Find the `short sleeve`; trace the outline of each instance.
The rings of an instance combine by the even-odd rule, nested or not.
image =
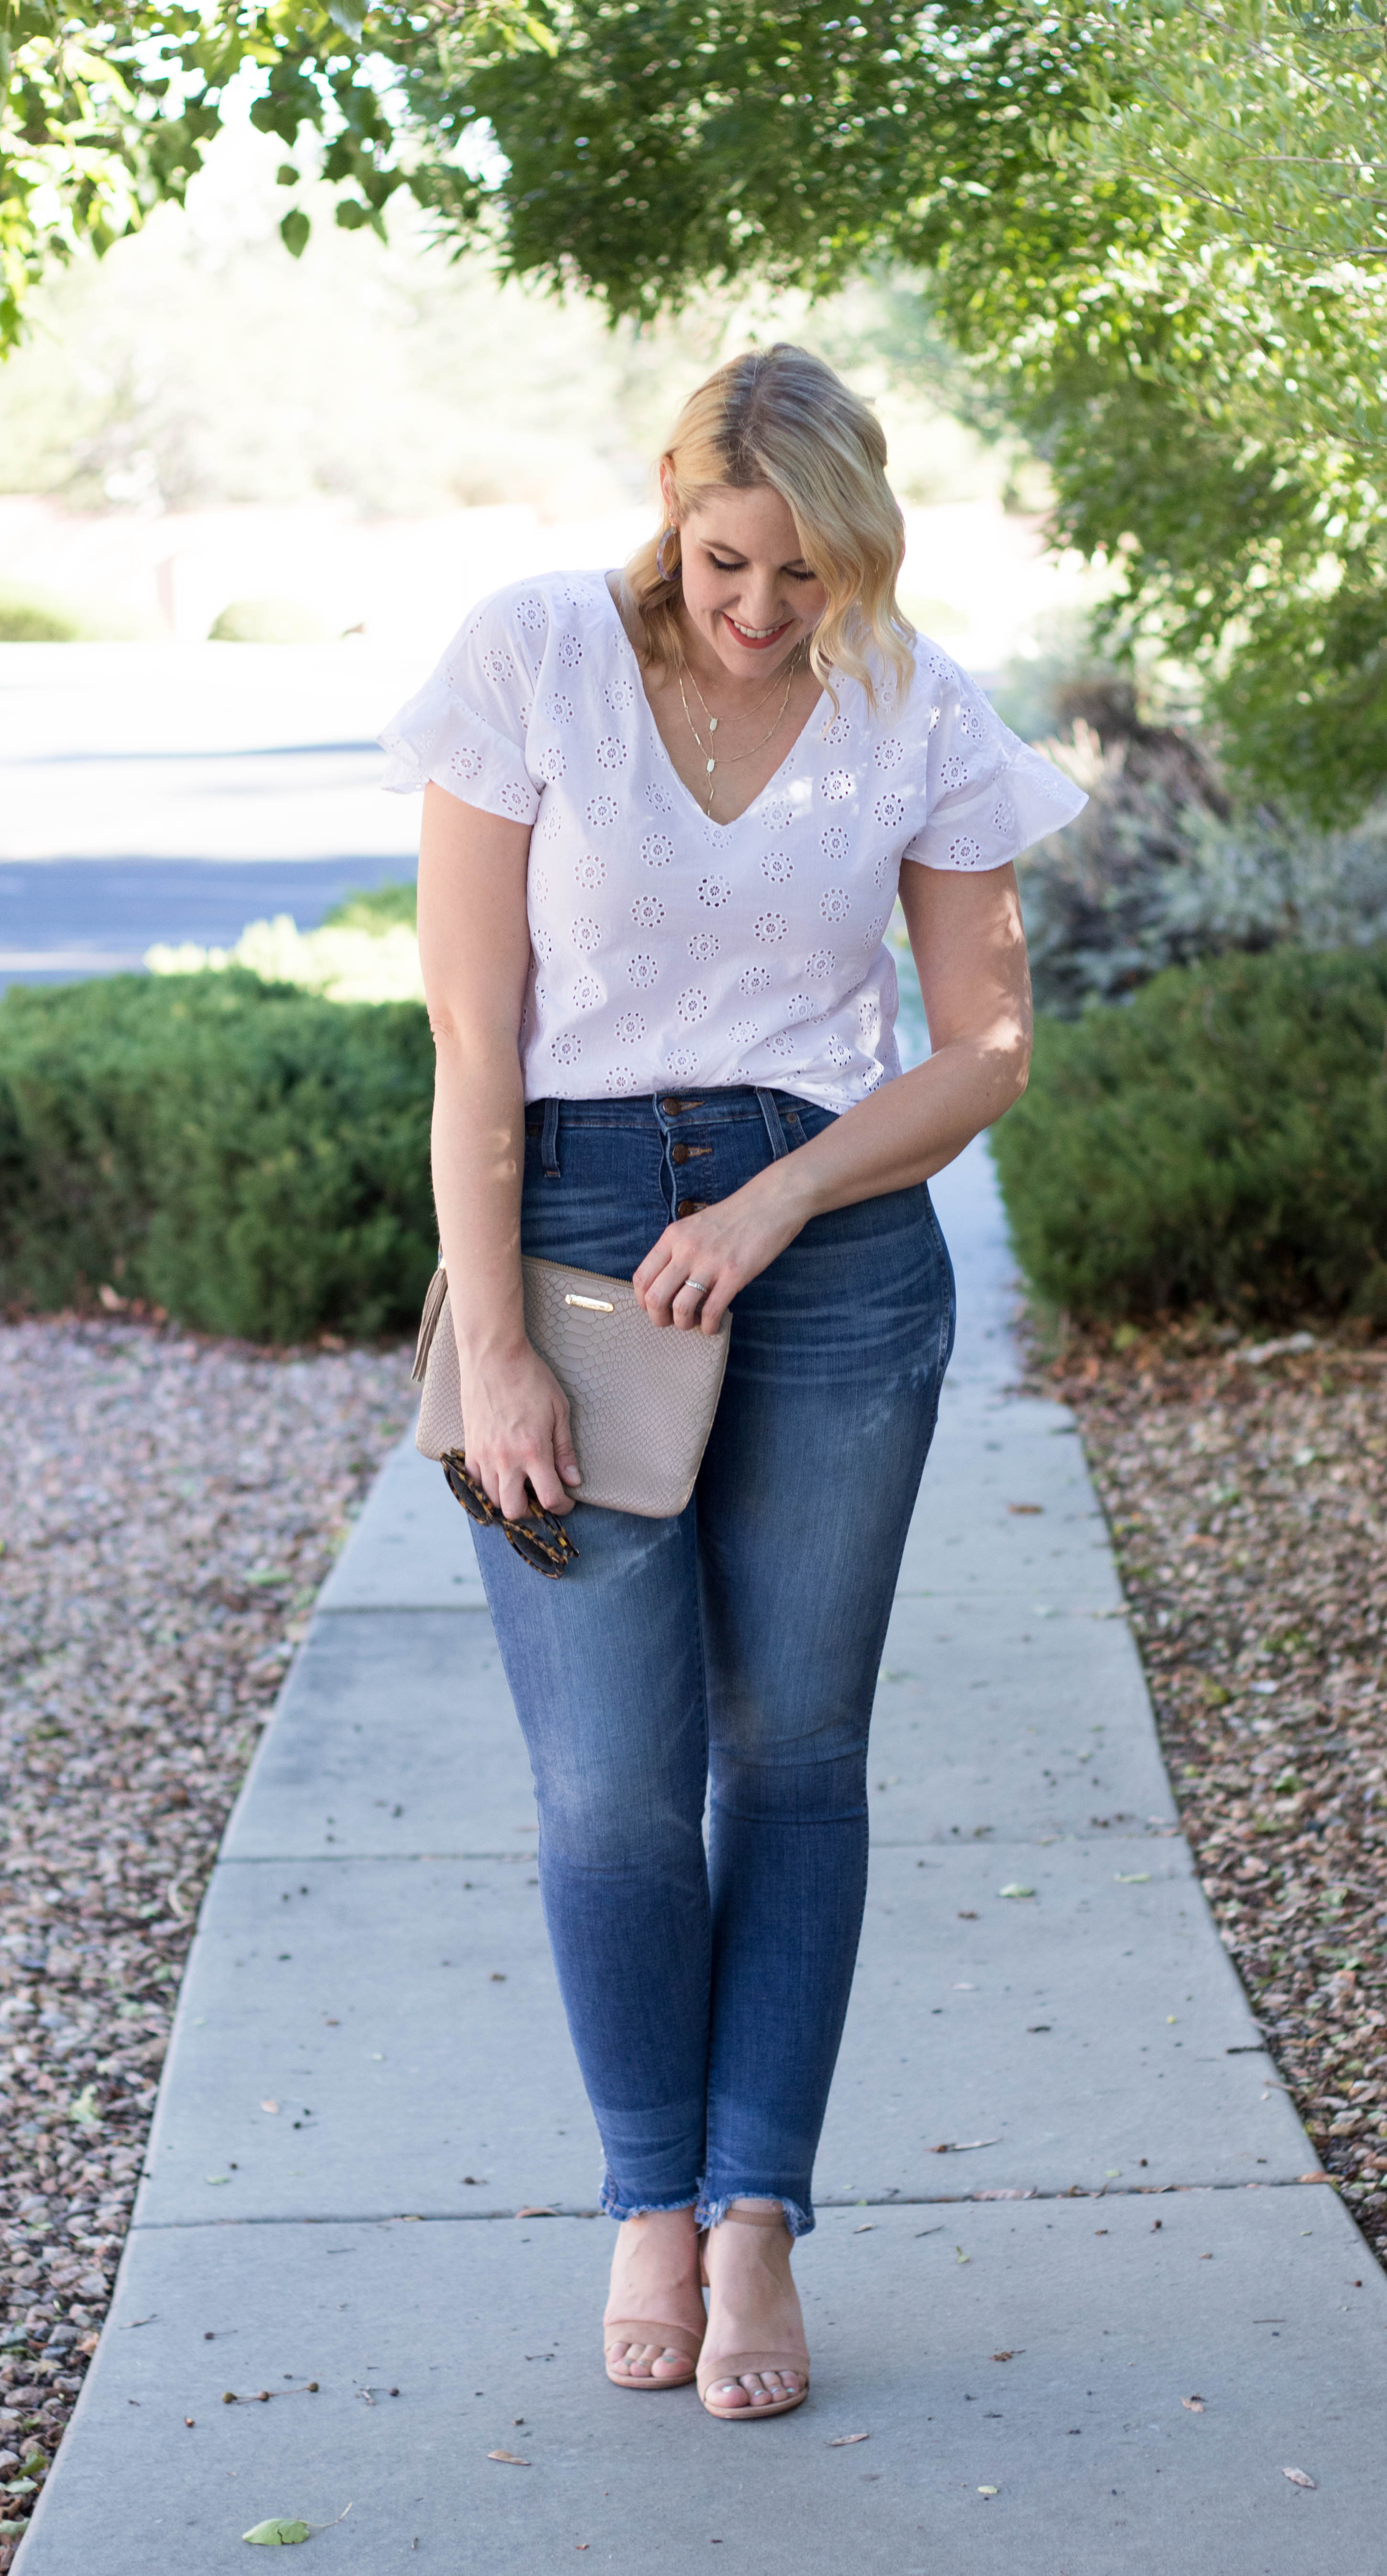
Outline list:
[[[933,663],[933,705],[926,754],[926,824],[905,847],[903,858],[944,871],[985,871],[1004,865],[1040,839],[1073,820],[1088,801],[1086,795],[1052,763],[1006,728],[981,690],[953,665],[936,656]]]
[[[522,823],[534,822],[541,794],[527,767],[526,750],[534,689],[514,593],[501,593],[480,604],[454,639],[429,680],[392,718],[378,738],[389,756],[383,785],[396,792],[419,791],[431,780],[468,804]],[[537,604],[527,599],[519,601],[521,611]]]

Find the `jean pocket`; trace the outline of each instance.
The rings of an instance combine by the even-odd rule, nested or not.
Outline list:
[[[812,1140],[836,1123],[836,1114],[820,1106],[803,1103],[796,1107],[782,1108],[781,1121],[788,1143],[792,1150]]]

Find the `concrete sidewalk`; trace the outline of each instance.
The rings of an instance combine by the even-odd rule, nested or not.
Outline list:
[[[871,1775],[875,1846],[865,1940],[816,2182],[821,2224],[796,2257],[815,2368],[810,2404],[758,2433],[711,2423],[688,2391],[648,2408],[605,2384],[599,2346],[610,2228],[595,2217],[599,2148],[565,2032],[539,1918],[531,1789],[461,1514],[406,1444],[388,1465],[332,1578],[228,1832],[188,1969],[134,2226],[100,2350],[18,2566],[18,2576],[112,2576],[243,2567],[241,2533],[277,2513],[326,2526],[308,2545],[326,2569],[550,2572],[586,2552],[596,2566],[742,2569],[752,2576],[836,2576],[852,2562],[887,2576],[1372,2575],[1386,2518],[1387,2282],[1330,2188],[1272,2071],[1180,1839],[1110,1553],[1070,1416],[1010,1389],[1009,1264],[988,1159],[975,1148],[936,1191],[959,1276],[963,1323],[883,1662]]]

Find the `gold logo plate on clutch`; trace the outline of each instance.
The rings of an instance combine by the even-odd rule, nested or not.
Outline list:
[[[610,1314],[615,1311],[613,1302],[567,1292],[564,1298],[565,1305],[596,1313]]]

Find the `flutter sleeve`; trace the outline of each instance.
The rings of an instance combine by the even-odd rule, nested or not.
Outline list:
[[[926,746],[926,822],[904,849],[904,858],[938,870],[984,871],[1006,864],[1040,839],[1073,820],[1087,802],[1087,796],[1047,758],[1021,741],[998,717],[983,692],[953,665],[937,655],[923,667],[922,677],[933,678],[932,707],[921,718],[929,728]]]
[[[530,644],[515,613],[515,594],[502,592],[475,608],[425,685],[392,718],[379,737],[388,757],[384,786],[396,792],[419,791],[432,780],[465,803],[524,824],[535,821],[541,792],[526,763],[534,693]]]

